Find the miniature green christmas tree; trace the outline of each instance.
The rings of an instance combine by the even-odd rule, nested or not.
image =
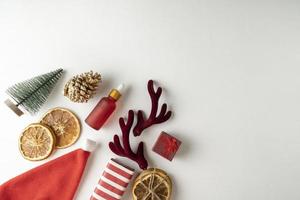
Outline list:
[[[57,70],[44,74],[16,84],[7,89],[7,94],[11,97],[12,101],[8,98],[4,103],[10,108],[19,116],[23,114],[22,110],[18,107],[20,106],[30,113],[30,114],[34,114],[39,111],[40,108],[46,100],[49,95],[57,82],[63,73],[63,69],[57,69]]]

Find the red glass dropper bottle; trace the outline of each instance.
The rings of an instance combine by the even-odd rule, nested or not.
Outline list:
[[[109,117],[114,111],[116,108],[116,101],[121,97],[121,93],[124,87],[123,83],[116,88],[117,89],[112,89],[108,96],[101,99],[96,106],[88,116],[85,121],[89,126],[97,130],[98,130],[102,127]]]

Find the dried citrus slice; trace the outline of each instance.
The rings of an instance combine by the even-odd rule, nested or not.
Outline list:
[[[133,199],[136,200],[170,200],[172,189],[172,183],[170,177],[163,170],[156,168],[150,168],[144,171],[135,179],[132,191]]]
[[[44,125],[40,124],[32,124],[25,128],[25,129],[22,133],[19,139],[19,148],[21,153],[24,158],[28,160],[35,161],[41,160],[47,158],[52,152],[54,148],[55,144],[55,137],[53,133],[50,128]]]
[[[59,148],[65,148],[75,143],[79,137],[80,135],[80,123],[77,117],[70,111],[66,109],[62,108],[54,108],[47,112],[44,116],[41,121],[41,123],[46,125],[50,127],[53,131],[56,137],[56,147]]]

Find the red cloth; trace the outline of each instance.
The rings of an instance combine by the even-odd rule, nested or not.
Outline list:
[[[0,199],[3,200],[72,200],[79,184],[82,175],[88,158],[90,154],[90,152],[81,149],[77,149],[67,154],[55,159],[35,168],[28,171],[12,179],[5,183],[0,186]]]

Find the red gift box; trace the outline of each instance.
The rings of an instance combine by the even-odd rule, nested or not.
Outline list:
[[[158,138],[152,149],[155,152],[165,158],[171,162],[174,157],[181,144],[181,141],[180,141],[176,138],[165,132],[162,132]]]

